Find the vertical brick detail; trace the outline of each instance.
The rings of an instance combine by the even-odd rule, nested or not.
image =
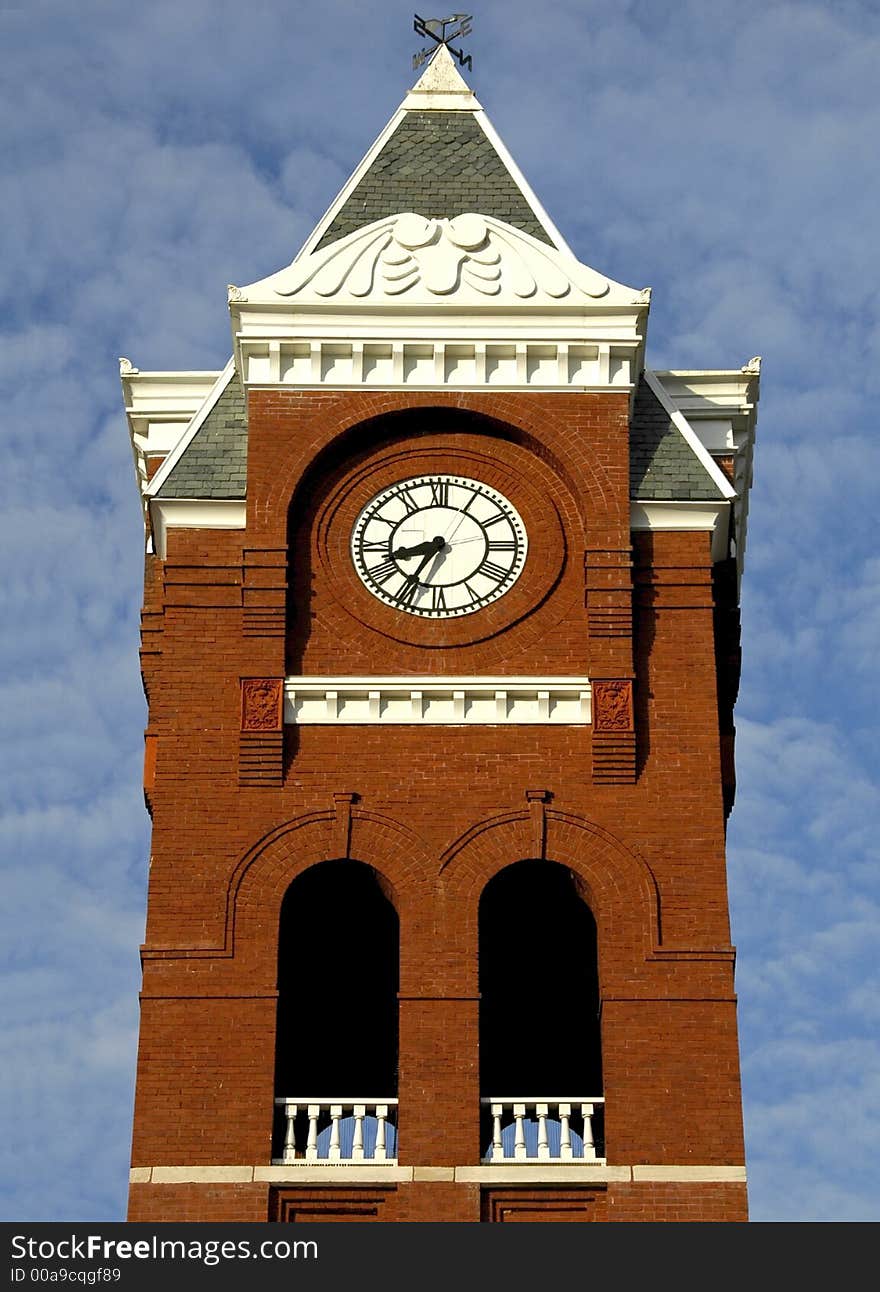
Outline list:
[[[333,793],[334,808],[336,821],[334,833],[335,851],[338,858],[346,858],[350,857],[352,804],[357,801],[358,796],[350,792]]]
[[[631,679],[594,679],[592,686],[593,741],[592,746],[593,780],[598,783],[627,784],[636,780],[636,743],[633,706],[633,688]]]
[[[553,796],[546,790],[527,790],[525,796],[529,806],[532,848],[531,856],[535,859],[546,859],[546,805]]]
[[[632,595],[631,558],[629,549],[589,549],[584,552],[584,603],[587,611],[589,633],[592,638],[632,638]]]
[[[243,614],[242,632],[245,637],[284,637],[287,587],[287,553],[285,549],[276,547],[258,548],[245,548],[243,555],[242,580],[241,590]]]
[[[278,787],[283,782],[283,678],[244,678],[241,682],[241,728],[239,746],[239,785],[255,787]]]

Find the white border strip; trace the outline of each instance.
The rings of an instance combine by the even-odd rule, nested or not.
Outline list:
[[[284,723],[295,725],[512,725],[529,724],[588,725],[591,721],[591,685],[588,678],[482,677],[434,677],[286,677],[284,685]]]
[[[406,114],[406,110],[402,106],[397,109],[330,204],[322,217],[293,259],[292,264],[311,253],[320,241],[335,216],[343,206]]]
[[[281,1184],[361,1182],[385,1183],[442,1178],[460,1183],[493,1184],[625,1182],[744,1184],[747,1178],[745,1165],[722,1166],[708,1165],[654,1165],[612,1166],[533,1163],[526,1162],[508,1166],[450,1167],[396,1166],[384,1168],[369,1165],[279,1166],[160,1166],[131,1168],[130,1184],[206,1184],[262,1183]]]
[[[148,499],[153,530],[154,550],[164,560],[166,553],[167,528],[206,529],[244,529],[246,525],[246,503],[244,499],[235,500],[213,499],[153,499]]]
[[[493,146],[539,222],[554,241],[557,248],[576,259],[570,247],[539,200],[490,120],[483,110],[477,118],[488,140]]]
[[[727,524],[720,523],[728,513],[730,505],[728,501],[709,502],[640,501],[632,500],[630,506],[630,531],[707,531],[711,533],[711,553],[713,561],[721,561],[727,557]]]

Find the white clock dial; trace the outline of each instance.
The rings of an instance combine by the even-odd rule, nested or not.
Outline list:
[[[463,616],[480,610],[509,591],[524,568],[527,552],[527,534],[521,518],[510,502],[494,488],[471,478],[432,473],[403,480],[384,489],[363,508],[354,525],[351,545],[353,564],[364,585],[380,600],[408,614],[434,619]]]

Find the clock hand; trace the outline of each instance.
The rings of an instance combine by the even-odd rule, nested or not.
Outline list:
[[[431,556],[440,550],[446,541],[442,537],[438,536],[433,539],[409,548],[403,547],[391,552],[391,556],[395,559],[407,559],[419,555]]]

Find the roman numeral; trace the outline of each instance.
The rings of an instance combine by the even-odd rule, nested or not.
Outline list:
[[[396,593],[392,594],[393,598],[400,604],[405,606],[413,603],[419,590],[420,585],[418,581],[410,576],[406,579],[401,587]]]
[[[480,522],[484,528],[488,528],[502,521],[507,519],[506,515],[503,511],[499,511],[497,514],[484,521]]]
[[[387,553],[388,549],[388,544],[386,539],[381,541],[362,542],[362,551],[365,553]]]
[[[447,507],[449,499],[449,486],[448,482],[440,481],[434,481],[430,483],[432,505]]]
[[[385,583],[394,574],[400,572],[395,561],[388,559],[368,569],[368,574],[371,579],[380,585]]]
[[[448,610],[445,594],[445,589],[442,587],[434,587],[431,589],[432,595],[432,603],[431,608],[433,611]]]
[[[488,550],[500,552],[516,552],[518,545],[516,540],[490,540],[488,543]]]
[[[510,575],[510,570],[491,561],[486,560],[479,568],[478,573],[482,574],[496,582],[504,581]]]
[[[402,501],[406,510],[407,514],[412,514],[420,509],[406,490],[401,490],[396,496]]]

